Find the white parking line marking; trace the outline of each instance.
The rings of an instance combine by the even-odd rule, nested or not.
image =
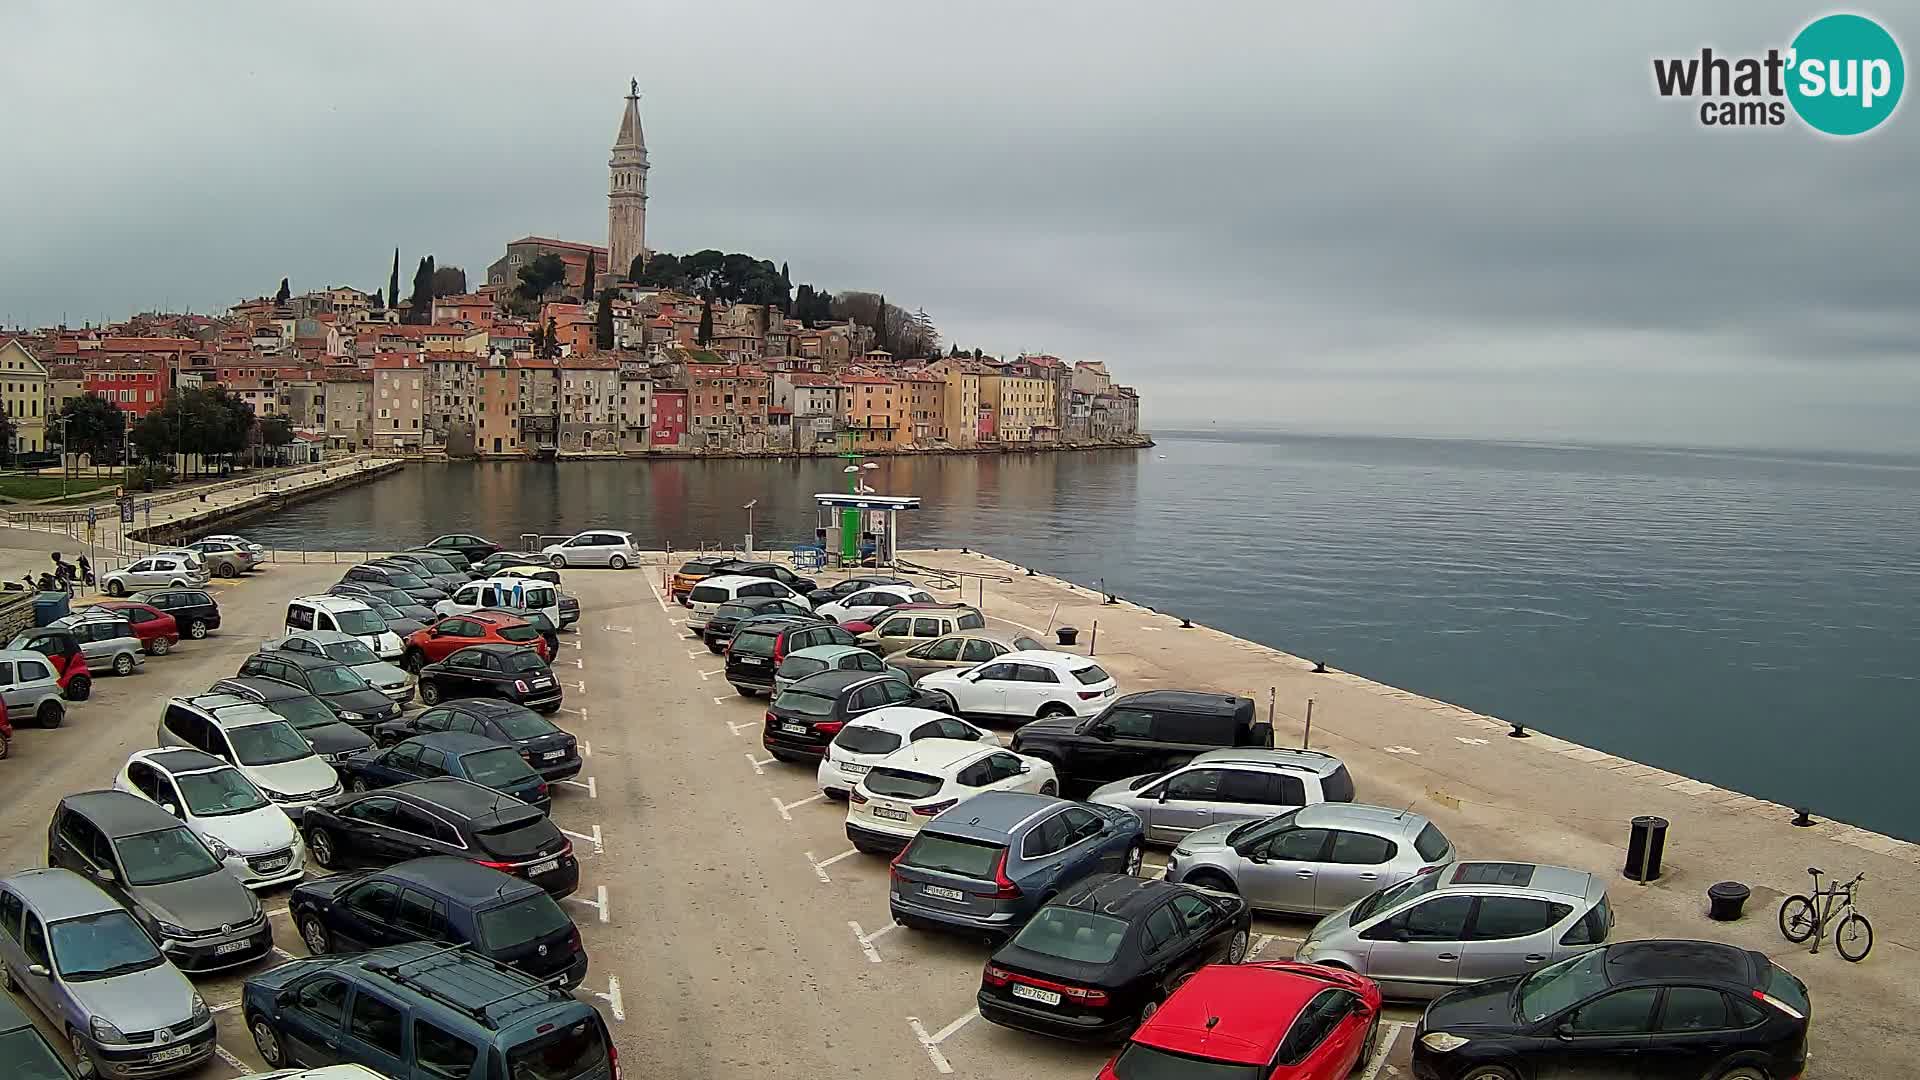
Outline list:
[[[604,854],[604,847],[601,827],[597,824],[591,826],[591,834],[583,834],[571,831],[563,828],[559,830],[565,835],[592,844],[595,855]]]
[[[596,909],[599,922],[606,925],[609,921],[609,914],[607,890],[605,886],[596,886],[597,900],[590,900],[577,896],[570,896],[565,899]]]
[[[884,962],[873,943],[873,937],[865,933],[857,922],[849,921],[848,925],[870,963],[878,964]],[[895,924],[889,924],[889,929]]]
[[[597,784],[595,778],[589,776],[585,783],[570,779],[559,782],[584,789],[589,792],[589,797],[597,799]]]
[[[725,674],[725,668],[709,671],[702,671],[699,673],[703,680],[707,680],[714,676]]]
[[[587,711],[585,707],[575,708],[563,707],[557,710],[558,712],[578,715],[584,722],[587,718]]]
[[[625,1016],[619,979],[613,976],[608,977],[608,991],[604,993],[594,992],[593,996],[607,1002],[615,1020],[624,1022]]]
[[[662,610],[671,616],[671,610],[668,606],[667,601],[653,581],[648,577],[647,582]]]
[[[248,1076],[253,1075],[253,1070],[230,1052],[223,1047],[216,1044],[215,1053],[228,1067],[236,1071],[239,1075]]]
[[[747,722],[741,723],[726,721],[727,725],[733,735],[738,736],[742,730],[750,730],[761,726],[760,722]]]
[[[608,632],[631,634],[633,628],[625,626],[606,625],[602,628]]]
[[[288,908],[282,907],[280,908],[268,909],[263,912],[267,917],[271,918],[289,914]]]
[[[717,696],[712,698],[714,705],[724,706],[732,699]]]
[[[230,1002],[209,1006],[209,1013],[218,1013],[238,1008],[244,1003],[240,1000],[235,1000]]]
[[[1398,755],[1404,755],[1421,756],[1420,752],[1414,748],[1402,745],[1381,748],[1386,752]]]
[[[935,1034],[929,1035],[918,1017],[910,1017],[906,1018],[916,1037],[928,1054],[937,1071],[943,1074],[953,1073],[953,1068],[939,1048],[939,1044],[950,1037],[971,1020],[977,1018],[979,1014],[976,1007]]]
[[[584,740],[580,740],[577,746],[582,757],[592,757],[592,750],[590,741]]]
[[[850,849],[825,860],[817,860],[811,851],[806,851],[802,853],[812,866],[817,877],[824,883],[831,883],[831,878],[826,872],[826,867],[858,853],[855,849]]]
[[[1455,736],[1455,741],[1465,745],[1484,745],[1490,741],[1484,738]]]
[[[1374,1080],[1379,1075],[1402,1031],[1414,1025],[1404,1021],[1389,1021],[1383,1027],[1387,1029],[1386,1037],[1382,1039],[1377,1047],[1373,1058],[1362,1075],[1362,1080]]]
[[[1270,934],[1257,934],[1253,939],[1249,952],[1249,956],[1258,956],[1273,943],[1277,941],[1299,944],[1302,939],[1290,936]]]
[[[586,692],[587,687],[583,680],[579,680],[572,683],[563,684],[574,687],[577,691],[582,693]]]
[[[818,793],[792,803],[784,803],[777,797],[769,797],[783,819],[789,821],[793,821],[790,812],[794,808],[825,799],[824,793]]]
[[[687,650],[687,657],[690,659],[699,659],[706,655],[710,655],[709,650]]]
[[[583,648],[582,644],[579,640],[575,639],[564,643],[562,643],[576,650],[582,650]]]
[[[272,946],[271,952],[282,959],[290,961],[301,958],[277,946]]]
[[[763,759],[758,759],[751,753],[744,753],[743,756],[748,760],[756,775],[765,775],[764,766],[774,763],[777,759],[770,757]]]

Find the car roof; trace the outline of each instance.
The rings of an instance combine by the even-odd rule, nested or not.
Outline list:
[[[802,657],[830,662],[851,653],[865,653],[869,651],[855,645],[835,644],[812,646],[788,654],[787,659]]]
[[[356,636],[343,631],[335,630],[311,629],[313,630],[299,630],[284,636],[288,638],[301,638],[320,644],[334,644],[359,640]]]
[[[284,719],[261,703],[237,695],[221,693],[208,693],[183,699],[188,704],[208,714],[222,728],[240,727],[269,722],[285,722]]]
[[[1023,637],[1033,640],[1039,639],[1024,632],[1014,634],[984,628],[980,629],[957,630],[920,644],[929,644],[933,641],[944,640],[966,640],[979,639],[991,641],[1006,647],[1011,651],[1033,651],[1015,649],[1015,639]]]
[[[1051,796],[1009,791],[987,791],[965,800],[923,827],[923,831],[987,841],[1005,841],[1017,831],[1054,809],[1070,805],[1069,801]],[[959,740],[922,740],[918,745],[932,742],[957,743]]]
[[[1125,695],[1115,702],[1115,706],[1130,705],[1151,709],[1216,714],[1230,714],[1240,711],[1251,711],[1254,703],[1248,698],[1195,691],[1173,690],[1148,690]]]
[[[500,655],[523,651],[533,651],[531,643],[527,644],[520,644],[508,642],[481,642],[463,647],[448,655],[456,655],[463,652],[479,651],[491,654]]]
[[[1396,808],[1337,802],[1324,802],[1307,805],[1294,812],[1293,824],[1300,827],[1335,828],[1368,832],[1384,837],[1392,838],[1416,835],[1430,823],[1425,816]]]
[[[1125,874],[1094,874],[1077,882],[1053,901],[1063,907],[1129,919],[1177,893],[1188,891],[1191,887],[1178,885],[1156,878],[1141,878]]]
[[[1050,650],[1015,650],[996,658],[996,662],[1010,661],[1032,663],[1061,667],[1071,671],[1095,666],[1095,661],[1090,657]]]
[[[294,651],[274,650],[271,654],[271,659],[277,659],[304,669],[315,669],[323,667],[345,667],[345,665],[328,657],[320,656]],[[256,651],[255,655],[265,655]]]
[[[465,859],[451,856],[427,856],[396,864],[377,872],[381,876],[391,879],[422,884],[444,895],[457,897],[473,903],[499,898],[509,901],[525,894],[543,891],[539,885]]]
[[[944,712],[915,706],[899,705],[879,708],[863,714],[848,722],[847,726],[868,727],[903,735],[928,722],[943,719],[957,719]]]
[[[545,816],[533,807],[511,796],[460,778],[438,777],[408,782],[375,791],[369,794],[401,794],[432,804],[446,811],[473,820],[496,816],[521,816],[512,813],[517,810],[531,811],[527,821],[543,820]]]
[[[849,687],[872,679],[890,677],[884,673],[830,668],[807,676],[795,682],[792,686],[817,692],[838,695]]]
[[[1711,941],[1651,939],[1623,942],[1607,947],[1604,965],[1606,977],[1614,985],[1641,981],[1677,979],[1707,982],[1745,992],[1756,985],[1760,972],[1752,953],[1734,946]]]
[[[890,753],[874,765],[880,767],[918,770],[952,770],[956,765],[983,754],[1003,750],[1000,746],[955,739],[933,738],[910,743]],[[867,677],[882,678],[887,676],[870,675]]]
[[[502,628],[520,625],[529,625],[527,620],[519,616],[494,608],[483,608],[452,617],[465,618]]]
[[[721,574],[707,577],[701,581],[697,587],[705,587],[716,586],[730,589],[749,584],[759,584],[772,579],[762,577],[731,574]]]
[[[306,595],[293,598],[290,603],[302,603],[332,611],[349,610],[368,607],[363,601],[353,597],[329,593]]]
[[[503,743],[496,739],[470,732],[445,731],[429,733],[412,737],[404,741],[439,750],[457,756],[478,750],[505,747]]]
[[[385,993],[430,1003],[433,1011],[443,1010],[467,1023],[478,1023],[491,1032],[523,1027],[530,1022],[571,1013],[567,1023],[596,1017],[592,1007],[559,988],[467,950],[433,942],[390,946],[335,961],[335,967],[355,969],[377,984]]]
[[[96,790],[65,796],[61,804],[83,815],[111,837],[115,835],[131,835],[175,827],[181,822],[153,803],[129,793],[111,790]]]
[[[234,676],[219,680],[216,686],[222,683],[232,684],[244,687],[251,692],[259,694],[263,701],[278,701],[298,697],[309,697],[313,696],[306,690],[291,683],[263,676]],[[225,693],[224,691],[210,690],[210,693]]]
[[[14,662],[24,660],[46,661],[47,657],[39,652],[32,650],[0,650],[0,661]]]
[[[1594,876],[1585,871],[1557,866],[1512,862],[1477,861],[1457,863],[1445,871],[1440,890],[1461,889],[1512,889],[1560,896],[1577,901],[1584,900],[1594,882]]]
[[[120,905],[96,885],[69,869],[42,867],[22,870],[0,880],[23,899],[49,918],[79,917],[119,909]]]
[[[178,775],[231,767],[227,762],[197,749],[179,748],[139,749],[129,759],[143,761],[172,775]]]
[[[1133,1041],[1173,1052],[1263,1066],[1271,1062],[1302,1009],[1320,993],[1343,984],[1331,977],[1315,973],[1310,965],[1277,962],[1205,966],[1195,973],[1134,1033]]]
[[[435,708],[446,708],[497,717],[532,711],[525,706],[504,700],[489,698],[458,698],[443,701]]]
[[[1191,764],[1236,764],[1307,771],[1320,776],[1330,775],[1343,767],[1341,760],[1333,755],[1311,750],[1246,747],[1221,749],[1200,753],[1191,760]]]

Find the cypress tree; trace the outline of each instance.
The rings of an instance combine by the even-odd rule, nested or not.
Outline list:
[[[596,274],[596,254],[589,252],[583,279],[582,296],[583,300],[590,300],[596,295],[594,290]]]
[[[703,299],[703,307],[697,334],[697,345],[704,346],[709,343],[713,335],[712,301],[710,295]]]
[[[275,298],[276,304],[284,304],[290,299],[290,284],[288,278],[283,277]]]
[[[612,350],[615,345],[615,338],[612,305],[614,290],[610,288],[603,291],[600,295],[595,327],[597,347],[602,350]],[[588,268],[591,270],[591,255]]]
[[[877,300],[873,324],[875,349],[884,350],[888,348],[887,322],[887,306],[883,293]]]
[[[391,272],[386,295],[387,305],[392,306],[398,306],[400,293],[399,266],[399,247],[395,247]]]
[[[780,272],[780,281],[781,297],[779,305],[783,315],[790,315],[792,310],[792,302],[791,298],[793,294],[787,263],[783,261]]]

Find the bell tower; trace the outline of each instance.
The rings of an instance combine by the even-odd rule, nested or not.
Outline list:
[[[608,269],[611,278],[626,278],[634,258],[646,253],[645,239],[648,161],[638,106],[637,80],[632,80],[619,129],[610,157]]]

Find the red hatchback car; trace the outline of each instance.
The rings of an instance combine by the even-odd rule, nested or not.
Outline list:
[[[407,640],[402,666],[415,673],[426,664],[439,662],[460,649],[477,644],[510,644],[533,648],[542,659],[551,662],[552,656],[545,639],[530,622],[503,613],[487,611],[476,611],[465,614],[445,616],[413,633]]]
[[[179,638],[179,630],[175,619],[169,614],[148,604],[127,600],[107,600],[94,605],[102,609],[118,612],[130,622],[144,652],[155,656],[167,654]]]
[[[1130,1040],[1099,1074],[1100,1080],[1140,1080],[1179,1076],[1218,1077],[1227,1080],[1340,1080],[1367,1062],[1377,1041],[1382,994],[1372,980],[1344,970],[1292,962],[1205,966],[1188,979],[1135,1031]]]

